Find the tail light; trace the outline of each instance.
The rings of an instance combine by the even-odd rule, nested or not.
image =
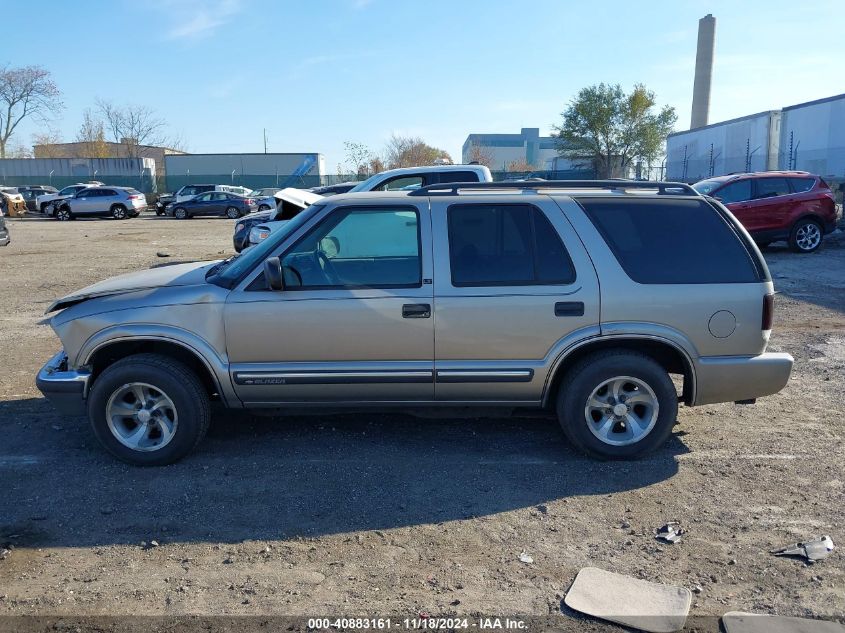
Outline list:
[[[774,301],[774,294],[767,294],[763,297],[762,318],[761,330],[771,330],[773,325]]]
[[[128,196],[128,199],[131,200],[136,200],[141,199],[145,196],[136,194],[137,195],[132,195]]]
[[[254,199],[250,198],[246,199],[246,204],[249,205],[254,205],[255,203]]]

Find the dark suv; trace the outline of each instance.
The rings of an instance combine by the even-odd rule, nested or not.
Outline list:
[[[834,230],[836,222],[835,197],[829,186],[821,177],[802,171],[775,171],[768,172],[733,174],[700,181],[693,186],[698,192],[716,198],[731,210],[762,248],[774,241],[786,240],[793,251],[807,253],[817,250],[821,244],[823,235]]]

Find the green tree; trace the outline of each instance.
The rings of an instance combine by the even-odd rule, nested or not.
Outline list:
[[[555,127],[558,138],[558,151],[561,156],[591,164],[600,178],[607,178],[626,175],[633,164],[640,162],[649,165],[662,155],[666,137],[672,130],[677,118],[674,108],[665,105],[657,112],[655,95],[642,84],[636,84],[631,92],[626,94],[619,84],[611,85],[602,83],[582,89],[562,114],[563,124]]]

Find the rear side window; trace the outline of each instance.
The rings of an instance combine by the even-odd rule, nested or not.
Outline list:
[[[794,193],[799,193],[808,191],[815,185],[815,179],[807,177],[790,177],[788,179]]]
[[[606,241],[617,260],[631,279],[642,284],[686,284],[759,282],[760,278],[749,254],[735,230],[718,211],[702,200],[606,199],[582,199],[577,200]]]
[[[790,194],[790,189],[786,178],[780,177],[775,178],[774,177],[763,178],[755,179],[755,199],[760,199]]]
[[[448,224],[451,276],[453,286],[484,286],[567,284],[575,281],[575,271],[568,253],[551,223],[539,209],[529,205],[486,205],[454,205],[448,208]]]
[[[473,171],[447,171],[439,174],[439,183],[455,183],[474,182],[478,182],[479,178],[477,173]]]

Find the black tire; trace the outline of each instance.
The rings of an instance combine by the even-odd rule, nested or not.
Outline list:
[[[185,209],[181,207],[174,208],[174,218],[181,220],[188,219],[190,217]]]
[[[806,218],[798,221],[793,227],[791,231],[788,243],[791,250],[798,253],[812,253],[819,249],[823,240],[823,229],[820,223],[812,219]],[[817,239],[807,241],[806,234],[817,236]]]
[[[117,205],[113,205],[110,211],[113,218],[117,220],[122,220],[127,219],[128,215],[126,207],[122,205],[118,204]]]
[[[234,207],[230,207],[226,209],[226,216],[230,219],[235,220],[241,217],[241,212],[238,208]]]
[[[557,399],[557,415],[565,435],[576,448],[590,456],[601,459],[631,459],[640,457],[662,446],[668,438],[677,419],[678,397],[674,384],[665,370],[649,356],[636,352],[624,350],[611,350],[592,354],[582,359],[567,371],[560,386]],[[587,403],[596,388],[615,377],[630,377],[642,382],[652,390],[658,402],[656,420],[650,430],[636,442],[624,445],[612,445],[602,440],[591,430],[586,411]]]
[[[211,420],[211,410],[209,398],[198,376],[185,365],[168,357],[154,354],[136,354],[123,359],[108,367],[95,381],[89,394],[88,413],[94,434],[106,450],[122,461],[137,466],[159,466],[176,462],[194,449],[205,436]],[[147,451],[133,450],[119,441],[109,428],[105,410],[112,395],[130,383],[144,383],[161,390],[173,403],[178,417],[172,439],[159,449]]]
[[[40,204],[40,212],[43,214],[47,214],[47,209],[49,208],[50,204],[49,202],[45,203]]]
[[[69,207],[65,206],[56,210],[54,216],[57,220],[62,221],[66,221],[74,219]]]
[[[162,210],[158,209],[157,208],[155,212],[156,216],[161,216],[165,215],[165,212]]]

